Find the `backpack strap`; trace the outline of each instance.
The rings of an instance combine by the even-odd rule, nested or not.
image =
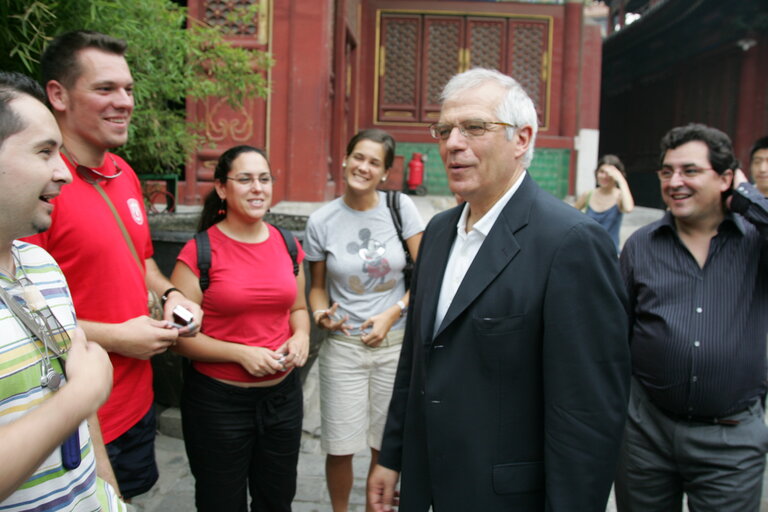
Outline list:
[[[207,230],[195,234],[195,238],[197,249],[197,264],[199,271],[199,283],[201,291],[204,292],[208,288],[210,283],[209,272],[211,265],[211,249],[209,237]]]
[[[396,232],[406,254],[409,255],[407,244],[403,237],[402,230],[402,221],[400,213],[400,191],[391,190],[386,191],[387,206],[390,212]]]
[[[298,254],[298,250],[295,238],[290,230],[281,227],[275,226],[280,233],[283,239],[288,251],[292,261],[293,265],[293,272],[296,277],[299,273]]]
[[[401,243],[404,252],[406,265],[403,271],[406,290],[410,289],[410,282],[413,264],[413,260],[406,242],[402,233],[402,221],[400,211],[400,191],[387,190],[386,193],[387,206],[389,209],[397,235]]]
[[[399,206],[399,191],[388,190],[386,193],[387,206],[389,209],[398,237],[407,253],[407,246],[402,234],[402,223]]]
[[[211,249],[209,236],[207,231],[203,231],[195,234],[195,238],[197,247],[197,265],[200,273],[199,280],[200,287],[203,292],[209,287],[210,283],[209,271],[211,266]],[[293,272],[296,277],[299,271],[298,258],[298,250],[295,238],[289,230],[275,226],[281,234],[293,264]]]

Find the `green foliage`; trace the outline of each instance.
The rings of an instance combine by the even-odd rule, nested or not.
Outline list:
[[[239,107],[245,99],[257,96],[266,97],[268,85],[261,71],[268,69],[273,63],[268,53],[231,46],[220,29],[192,20],[188,27],[186,9],[169,0],[0,0],[0,69],[11,69],[39,76],[38,61],[46,42],[56,35],[72,30],[85,29],[97,30],[126,40],[129,46],[127,57],[134,79],[136,105],[128,143],[119,150],[139,173],[167,173],[179,170],[194,149],[205,143],[199,127],[188,125],[184,106],[187,99],[201,99],[212,96],[226,98],[232,107]],[[241,20],[253,19],[259,6],[241,8],[227,17],[229,28]]]
[[[52,9],[54,2],[15,0],[0,0],[0,57],[0,69],[29,73],[37,69],[38,57],[41,53],[47,41],[45,33],[55,20],[56,17]]]

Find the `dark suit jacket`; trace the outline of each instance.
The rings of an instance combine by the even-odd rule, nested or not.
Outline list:
[[[625,292],[619,275],[615,246],[605,230],[586,216],[540,189],[527,175],[490,231],[457,292],[434,338],[434,314],[461,207],[436,215],[424,233],[411,292],[411,306],[379,463],[401,473],[401,512],[424,511],[434,502],[436,512],[466,511],[604,511],[616,467],[628,399],[630,368]]]

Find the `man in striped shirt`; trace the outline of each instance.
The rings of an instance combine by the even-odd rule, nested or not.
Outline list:
[[[629,293],[633,378],[628,418],[616,486],[618,511],[680,510],[683,492],[692,510],[759,511],[766,452],[768,448],[768,430],[763,421],[763,401],[766,391],[766,334],[768,330],[768,200],[747,181],[734,156],[730,139],[721,131],[698,123],[672,129],[662,138],[659,177],[662,197],[669,210],[662,219],[633,233],[621,253],[621,269]]]
[[[0,447],[0,511],[57,510],[64,511],[125,510],[113,489],[96,475],[116,483],[101,439],[95,412],[109,395],[112,381],[112,368],[106,352],[97,344],[86,341],[83,332],[76,327],[72,301],[62,272],[48,253],[38,247],[15,239],[47,229],[51,222],[51,198],[58,195],[62,186],[71,181],[71,175],[59,155],[61,135],[54,119],[43,103],[45,96],[37,83],[21,74],[0,72],[0,287]]]

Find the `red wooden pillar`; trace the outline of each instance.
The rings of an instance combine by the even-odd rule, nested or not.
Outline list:
[[[560,120],[560,135],[569,139],[572,147],[578,132],[578,116],[581,55],[583,12],[583,3],[579,0],[566,0],[563,33],[563,66]],[[569,191],[573,191],[576,169],[576,155],[572,154],[569,165]]]
[[[296,201],[320,201],[324,199],[330,159],[330,151],[332,107],[330,97],[333,49],[332,21],[333,17],[333,0],[291,0],[275,2],[273,44],[276,62],[272,70],[273,91],[270,113],[270,155],[273,168],[279,171],[285,198]]]
[[[562,91],[561,128],[561,136],[574,137],[577,133],[577,116],[579,73],[581,54],[581,46],[583,15],[583,2],[579,0],[566,0],[565,8],[564,35],[563,41],[564,47]]]

